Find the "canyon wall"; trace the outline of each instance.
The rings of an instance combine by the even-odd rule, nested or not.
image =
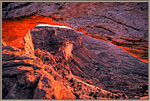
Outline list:
[[[89,84],[117,94],[122,92],[130,98],[134,98],[136,94],[137,96],[142,95],[142,89],[140,88],[147,85],[147,80],[148,72],[147,63],[142,62],[129,54],[120,48],[112,44],[102,40],[98,40],[85,35],[72,29],[55,28],[51,28],[47,27],[48,28],[35,28],[31,30],[31,33],[34,41],[33,42],[36,50],[38,48],[43,51],[47,51],[55,56],[60,56],[68,62],[66,63],[70,65],[68,69],[72,75],[73,75],[78,79],[83,81],[84,82]],[[57,67],[54,68],[58,71],[56,72],[62,71],[63,68]],[[42,57],[41,58],[41,59],[48,62],[47,64],[52,64],[46,59]],[[71,51],[69,47],[67,46],[72,46]],[[66,57],[69,53],[69,56],[66,60]],[[67,41],[68,45],[65,45]],[[80,92],[79,95],[83,95]],[[141,89],[141,90],[138,91],[138,89]],[[66,53],[63,51],[67,51]],[[65,74],[65,76],[67,75],[69,74]],[[54,34],[57,33],[57,35]],[[63,74],[63,72],[60,73]]]
[[[148,14],[147,16],[148,7],[147,3],[110,3],[94,2],[88,3],[80,2],[82,3],[72,2],[73,3],[65,2],[50,3],[22,2],[18,3],[8,2],[3,4],[3,9],[2,36],[2,68],[3,98],[6,99],[138,99],[142,98],[147,99],[148,97],[148,28]],[[50,27],[34,27],[39,24],[44,24],[63,25],[71,27],[73,29],[69,29]]]
[[[102,40],[98,40],[85,35],[72,29],[54,28],[35,28],[29,31],[24,38],[24,44],[23,50],[7,45],[3,46],[3,81],[3,98],[7,99],[10,98],[16,99],[20,98],[35,99],[84,99],[124,99],[145,97],[148,93],[147,89],[148,81],[148,64],[140,61],[126,52],[120,48],[112,44]],[[32,87],[33,84],[36,87]],[[19,89],[22,92],[18,92]],[[30,95],[26,95],[27,92]],[[70,94],[67,97],[66,94]]]
[[[75,2],[70,3],[68,2],[53,2],[49,3],[49,2],[44,3],[28,2],[13,3],[9,2],[11,3],[3,3],[3,10],[2,14],[3,22],[3,38],[5,38],[5,32],[9,33],[14,32],[13,34],[16,32],[16,34],[23,35],[28,32],[24,32],[25,28],[30,29],[34,27],[30,27],[39,23],[51,23],[57,22],[57,24],[63,24],[71,27],[75,29],[76,30],[81,31],[90,36],[99,39],[105,40],[110,42],[120,47],[142,61],[147,63],[148,61],[148,26],[148,3],[137,2],[125,3],[120,3],[116,2],[116,3],[94,2],[79,2],[81,3]],[[35,15],[42,16],[42,18],[39,17],[39,19],[29,18],[24,23],[26,17],[27,18],[28,16],[32,16]],[[8,22],[13,20],[15,20],[19,21],[18,23],[14,22],[14,24],[7,24]],[[21,34],[13,30],[15,29],[14,28],[19,31],[22,30]],[[19,26],[23,21],[25,26],[19,27]],[[47,17],[49,17],[44,19],[45,15]]]

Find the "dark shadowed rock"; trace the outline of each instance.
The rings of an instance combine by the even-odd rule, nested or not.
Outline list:
[[[71,54],[68,60],[69,66],[68,70],[71,70],[71,73],[76,76],[81,80],[92,85],[94,85],[104,89],[110,91],[117,93],[119,93],[123,92],[133,99],[137,94],[137,96],[141,94],[141,92],[137,92],[138,89],[143,86],[147,84],[148,71],[147,64],[142,62],[120,48],[108,42],[91,38],[79,32],[73,30],[67,29],[56,28],[36,28],[31,30],[31,33],[34,41],[33,42],[35,46],[37,49],[46,50],[51,53],[55,54],[55,56],[65,56],[65,54],[61,54],[63,50],[67,49],[66,45],[63,42],[69,41],[70,44],[72,44],[72,49],[65,53],[67,54]],[[40,58],[44,61],[48,61],[52,60],[50,58],[46,59],[42,56],[46,56],[41,54]],[[50,32],[55,29],[55,33],[57,33],[57,37]],[[61,48],[64,44],[65,48],[63,49]],[[54,58],[54,55],[53,57],[49,55],[49,57]],[[51,46],[49,47],[44,47],[46,46]],[[50,63],[48,64],[52,64],[54,63]],[[59,72],[59,70],[56,71]],[[50,36],[52,37],[47,37]]]
[[[81,31],[85,31],[86,33],[90,33],[89,35],[98,39],[101,39],[112,42],[114,44],[119,46],[123,49],[129,52],[134,56],[138,58],[147,63],[148,49],[148,3],[144,2],[132,3],[115,3],[93,2],[89,2],[91,3],[85,2],[80,3],[76,2],[72,3],[68,2],[63,2],[55,3],[57,2],[35,3],[37,2],[31,3],[25,2],[23,3],[3,3],[3,9],[2,15],[3,21],[10,19],[24,19],[25,17],[34,15],[47,16],[51,18],[55,21],[61,23],[66,23],[67,25],[72,27],[77,30]],[[27,13],[22,13],[22,12],[26,12]]]
[[[48,2],[44,3],[40,2],[39,3],[33,2],[6,2],[2,4],[3,8],[2,16],[3,20],[2,33],[3,31],[2,50],[2,82],[3,98],[6,99],[131,99],[148,99],[148,22],[148,7],[147,3],[121,3],[85,2],[80,3],[74,2]],[[34,28],[36,25],[43,23],[71,26],[72,29],[49,27],[42,28],[38,27]]]
[[[3,79],[2,78],[3,86],[3,98],[6,99],[38,99],[36,98],[43,99],[74,99],[76,98],[69,88],[65,87],[62,83],[55,81],[53,77],[44,70],[45,66],[44,65],[40,59],[33,55],[27,54],[22,53],[21,50],[10,46],[3,46],[3,69],[2,67],[3,73],[2,71]],[[51,91],[47,89],[44,88],[47,87],[52,87]],[[47,81],[41,79],[44,75],[44,79],[49,80]],[[46,84],[44,83],[49,81],[51,81],[51,83],[46,83]],[[46,86],[43,88],[41,88],[41,86]],[[43,91],[43,93],[40,93],[40,91]],[[51,92],[56,92],[54,93]]]
[[[3,46],[3,92],[4,90],[3,98],[13,98],[17,99],[22,98],[33,98],[37,99],[41,98],[54,99],[69,99],[73,98],[90,99],[88,98],[94,99],[113,98],[117,99],[138,98],[143,96],[142,92],[146,92],[146,89],[137,90],[148,84],[147,83],[147,79],[148,75],[147,70],[147,64],[140,61],[118,47],[108,42],[91,38],[81,33],[71,29],[53,28],[36,28],[31,30],[30,38],[31,37],[34,39],[28,41],[34,45],[34,53],[30,54],[23,50],[14,47],[8,46]],[[70,97],[65,95],[70,91]],[[64,91],[63,95],[59,95],[61,91]],[[27,49],[30,51],[33,50],[33,47]],[[9,79],[12,78],[13,82]],[[117,93],[115,94],[109,92],[111,92]],[[71,47],[68,48],[69,44]],[[66,87],[62,86],[65,85]]]

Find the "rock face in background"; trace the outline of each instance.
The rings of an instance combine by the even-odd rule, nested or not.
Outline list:
[[[91,84],[89,84],[78,79],[74,75],[70,69],[70,65],[72,56],[71,54],[66,60],[66,54],[71,53],[72,55],[72,50],[68,49],[68,44],[66,44],[66,42],[72,44],[72,48],[74,51],[79,48],[83,46],[82,42],[81,37],[76,31],[70,30],[57,29],[58,31],[57,36],[55,36],[55,32],[53,27],[49,29],[44,29],[36,31],[33,30],[25,36],[25,39],[30,39],[31,37],[34,38],[30,40],[26,40],[25,43],[29,43],[33,45],[34,46],[30,48],[29,47],[27,52],[11,46],[3,46],[3,66],[2,64],[3,70],[3,77],[2,81],[3,85],[3,98],[6,99],[77,99],[106,99],[106,98],[110,99],[111,98],[118,99],[129,98],[126,96],[121,95],[123,94],[116,94],[106,91]],[[63,54],[63,50],[67,50],[68,52],[64,52]],[[41,40],[40,41],[41,36],[43,36]],[[32,54],[31,51],[35,51]],[[87,48],[86,50],[90,52]],[[52,37],[47,37],[47,36],[51,36]],[[69,33],[65,33],[65,32],[69,32]],[[72,33],[71,35],[70,33],[71,31]],[[47,45],[47,47],[45,46],[43,45]],[[95,54],[90,54],[93,55]],[[32,42],[33,39],[33,43]]]
[[[83,31],[90,36],[95,37],[98,39],[102,39],[108,41],[109,41],[127,51],[132,55],[136,57],[144,62],[148,62],[148,30],[148,3],[142,3],[138,2],[134,3],[111,3],[97,2],[83,3],[85,2],[79,3],[75,2],[75,3],[64,2],[50,3],[46,2],[46,3],[19,2],[21,3],[3,3],[3,11],[2,13],[3,21],[10,19],[22,19],[28,16],[35,15],[46,16],[51,18],[55,21],[60,23],[64,23],[72,27],[77,30],[82,31]],[[26,13],[21,13],[24,12]]]
[[[26,40],[25,43],[31,43],[27,45],[33,46],[29,48],[27,52],[23,50],[18,49],[8,46],[3,46],[3,98],[29,98],[66,99],[74,98],[87,99],[103,99],[109,98],[120,99],[135,98],[139,98],[143,96],[147,96],[148,91],[147,91],[148,77],[148,72],[147,64],[142,62],[129,54],[118,47],[108,42],[91,38],[83,34],[72,29],[52,28],[35,28],[30,31],[31,32],[26,34],[25,39],[32,39],[30,40]],[[18,92],[19,89],[22,92]],[[27,92],[30,95],[26,95]],[[65,94],[69,94],[68,96]],[[9,80],[12,79],[13,81]]]
[[[148,97],[148,64],[146,63],[147,59],[147,44],[148,39],[147,32],[147,3],[4,3],[3,6],[3,72],[3,98],[14,98],[55,99],[121,99],[136,98],[136,99]],[[56,24],[66,23],[74,29],[52,28],[47,27],[45,28],[33,28],[37,24],[44,23],[53,24],[52,19],[59,23]],[[116,46],[106,41],[110,41],[118,46]],[[143,20],[143,22],[137,22],[138,19]],[[133,53],[135,57],[131,56],[129,53]],[[138,56],[141,61],[136,58]],[[123,50],[129,51],[128,53]],[[98,39],[104,39],[102,40],[96,40]],[[77,31],[82,31],[82,33]],[[130,51],[132,50],[137,52]]]
[[[66,48],[67,50],[67,45],[64,43],[69,42],[71,46],[72,44],[72,50],[68,50],[67,54],[71,53],[70,57],[68,57],[69,69],[70,69],[72,74],[76,76],[79,79],[85,82],[90,84],[104,89],[115,93],[119,93],[123,92],[129,96],[127,97],[133,98],[136,94],[137,96],[142,95],[142,94],[141,90],[140,92],[137,90],[146,85],[147,85],[147,80],[148,72],[147,74],[148,69],[147,67],[148,65],[133,57],[131,55],[124,51],[120,48],[112,44],[105,41],[95,39],[87,36],[82,33],[78,32],[74,30],[57,28],[35,28],[30,31],[32,32],[31,33],[33,38],[33,42],[35,46],[36,50],[38,48],[41,50],[45,50],[57,56],[61,56],[65,59],[66,55],[61,52]],[[54,34],[57,33],[57,36]]]

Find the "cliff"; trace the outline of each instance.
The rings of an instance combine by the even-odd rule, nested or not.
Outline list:
[[[8,32],[12,35],[19,36],[24,36],[28,31],[30,29],[34,28],[36,24],[53,24],[70,26],[70,27],[83,32],[89,36],[99,39],[105,40],[110,42],[120,47],[131,54],[132,56],[136,57],[142,61],[148,63],[148,28],[148,4],[143,2],[121,3],[115,2],[117,3],[95,2],[90,2],[92,3],[84,2],[80,3],[76,2],[72,3],[67,2],[49,3],[47,3],[23,2],[25,3],[3,3],[3,10],[2,14],[3,22],[3,36],[4,42],[8,39],[4,37],[9,33],[5,33]],[[27,13],[22,13],[22,12],[26,12]],[[18,20],[20,21],[15,21]],[[22,31],[21,33],[19,32]]]
[[[62,3],[39,3],[33,2],[27,3],[21,2],[23,3],[3,3],[3,7],[2,46],[2,72],[3,98],[6,99],[148,99],[148,55],[147,14],[147,3],[80,3]],[[51,27],[34,27],[38,24],[49,24],[70,26],[71,29]],[[138,22],[139,18],[142,22]],[[131,16],[124,16],[129,15]]]

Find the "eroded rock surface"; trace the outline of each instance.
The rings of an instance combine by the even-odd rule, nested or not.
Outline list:
[[[24,40],[24,49],[26,54],[32,54],[30,55],[34,54],[34,46],[32,41],[32,37],[30,33],[30,29],[29,32],[25,35]]]
[[[142,62],[120,48],[112,44],[105,41],[95,39],[87,36],[82,33],[75,31],[76,30],[57,28],[35,28],[31,30],[31,33],[34,41],[33,42],[36,48],[38,48],[42,50],[45,50],[55,55],[56,56],[62,56],[65,60],[65,55],[61,52],[65,49],[60,48],[63,47],[67,48],[67,44],[63,44],[66,42],[70,43],[72,46],[72,50],[68,50],[67,54],[71,54],[71,55],[67,61],[69,64],[69,68],[67,69],[72,71],[70,72],[77,77],[79,79],[90,84],[104,89],[112,92],[119,93],[123,92],[129,96],[130,98],[134,98],[134,96],[142,96],[143,93],[137,90],[146,85],[147,85],[148,76],[148,72],[147,64]],[[54,33],[58,33],[56,37]],[[44,46],[50,46],[48,47],[44,48],[46,47]]]
[[[147,3],[73,3],[34,3],[3,3],[3,42],[2,73],[3,77],[2,81],[3,85],[3,98],[8,99],[61,99],[134,99],[148,99],[148,77],[147,50],[148,46],[147,44],[148,40],[147,29]],[[74,29],[52,28],[34,28],[36,24],[45,23],[51,24],[55,21],[61,23],[66,23]],[[131,52],[135,57],[131,56]],[[129,51],[127,53],[123,50]],[[104,39],[102,40],[96,40],[98,39]]]
[[[50,2],[42,3],[25,2],[23,3],[3,3],[3,13],[2,11],[3,17],[3,21],[7,20],[18,19],[24,19],[25,17],[35,15],[46,16],[53,19],[55,22],[64,23],[72,27],[77,30],[82,31],[83,31],[90,36],[99,39],[101,39],[112,42],[114,44],[119,46],[123,49],[127,51],[132,55],[147,63],[148,61],[148,28],[148,3],[140,2],[120,3],[116,3],[94,2],[89,2],[91,3],[85,2],[80,3],[76,2],[72,3],[68,2],[54,2],[48,3]],[[47,23],[51,22],[48,19],[46,23]],[[31,26],[37,22],[33,22]],[[37,23],[41,23],[38,20]],[[11,30],[9,27],[7,30]],[[24,12],[26,13],[21,13]]]
[[[123,98],[121,94],[114,94],[112,93],[88,84],[81,81],[77,79],[71,73],[70,68],[69,70],[69,65],[64,56],[65,55],[53,55],[45,50],[35,49],[35,57],[33,54],[29,54],[17,48],[10,46],[3,46],[3,55],[2,59],[3,59],[2,73],[3,77],[2,81],[3,85],[3,98],[6,99],[77,99],[95,99],[118,98],[122,99]]]
[[[148,72],[147,64],[142,62],[129,54],[120,48],[108,42],[91,38],[83,34],[72,29],[54,28],[33,28],[25,37],[25,39],[31,39],[24,42],[28,44],[32,47],[28,47],[28,53],[24,49],[20,49],[9,46],[3,46],[3,94],[3,98],[24,98],[61,99],[73,99],[77,98],[82,99],[118,99],[139,98],[144,96],[144,94],[148,94],[147,89],[143,88],[147,86],[148,82]],[[63,91],[65,93],[59,93]],[[68,96],[65,94],[69,94]]]
[[[18,49],[10,46],[3,46],[3,63],[2,67],[3,72],[2,73],[3,77],[2,81],[3,87],[3,98],[8,99],[51,99],[55,99],[53,98],[60,99],[74,99],[76,98],[74,94],[72,93],[70,89],[65,86],[60,82],[55,81],[53,76],[46,71],[43,69],[45,69],[45,65],[42,63],[41,59],[36,57],[32,55],[22,53],[21,50]]]

